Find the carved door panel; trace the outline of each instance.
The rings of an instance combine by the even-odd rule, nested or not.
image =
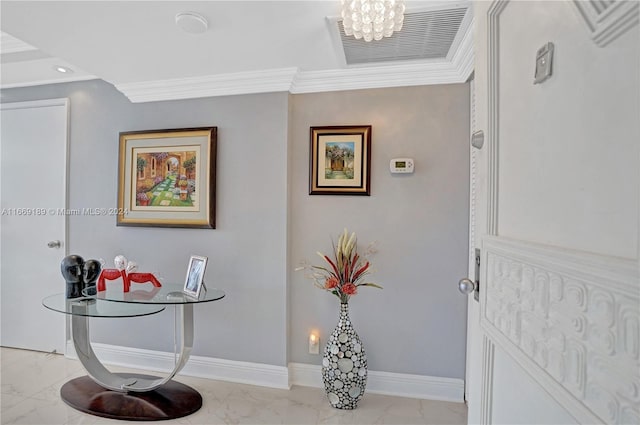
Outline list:
[[[478,128],[485,130],[486,142],[477,159],[486,170],[486,191],[478,192],[486,203],[486,233],[475,238],[483,251],[479,317],[481,337],[477,337],[469,355],[482,359],[481,371],[470,369],[478,379],[470,381],[469,423],[640,423],[640,262],[639,258],[640,153],[640,32],[638,26],[638,2],[595,2],[497,1],[474,3],[476,20],[476,61],[475,88]],[[535,84],[536,65],[541,66],[539,50],[553,43],[553,57],[546,57],[542,65],[551,67],[550,77]]]

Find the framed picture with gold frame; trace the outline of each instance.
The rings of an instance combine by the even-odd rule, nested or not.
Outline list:
[[[144,226],[167,227],[215,228],[217,127],[194,128],[123,132],[119,136],[119,170],[117,226]]]
[[[310,127],[310,195],[370,195],[371,126],[366,124],[361,126],[344,126]]]

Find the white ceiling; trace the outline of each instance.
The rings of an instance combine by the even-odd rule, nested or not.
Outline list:
[[[110,82],[134,102],[287,90],[291,93],[424,84],[464,82],[471,73],[473,62],[471,35],[472,17],[469,10],[446,58],[378,63],[347,67],[336,22],[340,12],[340,0],[306,1],[65,1],[1,1],[1,88],[8,88],[98,78]],[[175,25],[175,14],[185,11],[197,12],[208,20],[209,30],[197,35],[185,33]],[[469,6],[469,1],[407,1],[407,12]],[[56,64],[73,69],[73,74],[61,74],[54,70]]]

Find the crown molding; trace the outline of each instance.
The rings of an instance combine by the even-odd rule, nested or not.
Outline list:
[[[377,88],[454,83],[461,82],[455,65],[444,61],[406,65],[395,65],[372,67],[351,68],[343,70],[311,71],[298,73],[291,86],[290,93],[306,93]]]
[[[6,54],[37,50],[36,48],[6,33],[0,31],[0,51],[2,54]]]
[[[466,82],[471,76],[474,70],[475,57],[474,52],[474,35],[475,21],[473,16],[469,16],[469,20],[466,17],[463,23],[465,25],[464,32],[460,31],[462,35],[460,38],[460,42],[452,57],[451,61],[456,67],[459,76],[462,81],[459,82]]]
[[[115,87],[129,98],[133,103],[170,100],[246,94],[284,91],[288,91],[292,80],[297,72],[297,68],[276,69],[204,76],[130,83],[113,83]]]
[[[474,22],[473,13],[469,10],[461,25],[458,37],[452,47],[452,51],[442,60],[415,61],[405,63],[397,62],[379,66],[355,66],[342,69],[311,71],[304,71],[297,68],[285,68],[256,71],[141,82],[122,83],[110,82],[134,103],[259,93],[276,92],[289,92],[293,94],[379,88],[425,85],[466,83],[474,68],[473,34]]]
[[[95,80],[100,78],[92,75],[79,75],[77,76],[65,77],[59,78],[42,80],[26,81],[18,83],[4,83],[4,82],[0,84],[0,89],[7,89],[16,88],[37,86],[44,85],[66,83],[70,83],[82,81]]]

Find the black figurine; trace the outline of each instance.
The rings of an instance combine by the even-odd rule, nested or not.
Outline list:
[[[97,260],[92,259],[85,262],[81,256],[77,255],[69,255],[62,260],[61,265],[61,271],[66,283],[66,290],[65,294],[67,299],[76,298],[83,296],[83,291],[87,288],[95,285],[101,270],[101,263]]]
[[[78,255],[69,255],[64,258],[61,263],[61,272],[66,282],[66,298],[76,298],[82,296],[84,267],[84,259]]]
[[[98,260],[93,259],[85,261],[83,271],[84,271],[83,278],[83,290],[87,289],[87,288],[96,286],[96,282],[101,271],[101,264]]]

